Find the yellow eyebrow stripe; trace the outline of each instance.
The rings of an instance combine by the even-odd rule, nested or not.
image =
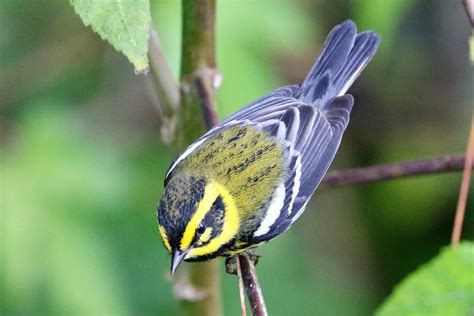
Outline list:
[[[160,234],[164,244],[168,251],[171,252],[171,246],[170,246],[168,238],[165,230],[163,226],[159,225],[159,232]]]
[[[218,188],[219,185],[215,182],[211,182],[205,186],[204,195],[202,199],[198,204],[196,211],[191,218],[186,227],[181,240],[180,245],[181,250],[185,250],[188,249],[194,237],[196,230],[198,226],[205,216],[210,210],[212,205],[218,196],[219,195]]]
[[[188,256],[191,257],[196,257],[211,254],[218,250],[222,246],[228,242],[235,237],[239,229],[240,223],[240,219],[237,207],[233,198],[227,189],[223,186],[215,183],[215,188],[217,192],[216,199],[219,194],[222,197],[225,207],[224,224],[223,222],[222,232],[218,236],[213,239],[206,245],[200,247],[194,248],[190,250]]]

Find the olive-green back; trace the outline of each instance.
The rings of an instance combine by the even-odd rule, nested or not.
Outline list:
[[[260,215],[276,187],[285,174],[284,147],[274,138],[269,136],[266,132],[247,126],[235,126],[213,135],[194,150],[179,166],[179,172],[183,172],[200,177],[204,176],[208,179],[214,180],[225,186],[233,197],[242,217],[251,217]]]

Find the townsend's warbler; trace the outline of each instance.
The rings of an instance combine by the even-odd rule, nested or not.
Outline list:
[[[159,230],[165,246],[172,255],[172,275],[181,261],[203,261],[219,256],[231,256],[262,244],[282,234],[299,218],[330,165],[340,144],[353,104],[353,97],[345,93],[366,66],[376,52],[380,39],[374,32],[357,33],[355,24],[350,20],[335,27],[329,34],[319,57],[302,84],[281,87],[256,100],[221,122],[194,142],[171,165],[166,175],[165,190],[158,207]]]

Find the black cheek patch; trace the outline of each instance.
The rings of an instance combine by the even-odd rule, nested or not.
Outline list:
[[[211,207],[212,211],[213,210],[215,209],[223,212],[225,208],[225,206],[222,197],[219,195],[214,202]]]
[[[208,243],[217,236],[221,234],[224,220],[225,209],[225,205],[221,196],[218,196],[212,205],[210,211],[206,215],[203,220],[204,226],[213,228],[212,229],[210,240],[202,244],[204,245]]]

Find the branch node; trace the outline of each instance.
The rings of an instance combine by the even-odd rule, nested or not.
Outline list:
[[[230,274],[237,275],[237,268],[238,270],[237,263],[237,258],[241,255],[238,255],[234,256],[225,258],[225,261],[226,273]],[[258,263],[261,256],[260,254],[254,251],[249,250],[245,252],[245,253],[250,261],[252,262],[255,267]]]

